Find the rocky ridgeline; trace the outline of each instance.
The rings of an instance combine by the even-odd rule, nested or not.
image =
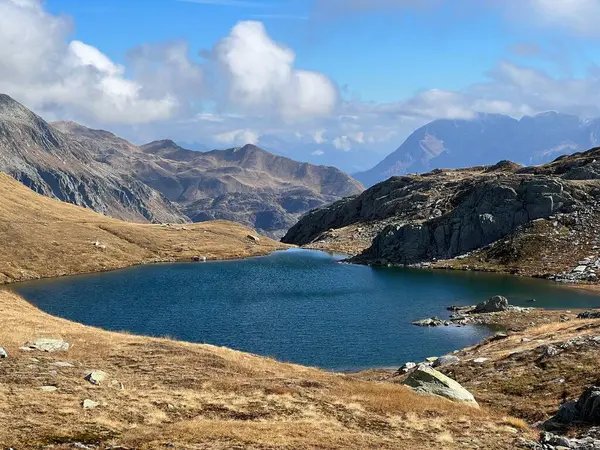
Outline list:
[[[130,221],[183,222],[189,221],[179,210],[177,206],[173,204],[161,194],[133,176],[112,168],[95,159],[95,154],[91,146],[78,142],[51,126],[38,116],[8,96],[0,94],[0,171],[7,173],[38,193],[80,206],[88,208],[107,215]]]
[[[600,149],[560,158],[553,163],[537,167],[522,167],[504,161],[496,165],[460,170],[436,170],[426,174],[392,178],[369,189],[359,196],[342,200],[328,207],[312,211],[287,233],[284,242],[308,246],[326,234],[353,225],[369,230],[383,223],[385,227],[375,235],[371,245],[350,260],[355,263],[379,265],[419,265],[464,258],[491,246],[498,245],[497,251],[487,253],[489,270],[499,270],[512,265],[518,272],[520,260],[538,256],[544,275],[552,276],[565,271],[563,279],[593,280],[597,256],[590,260],[583,272],[578,261],[594,253],[593,248],[599,246],[600,221],[598,217],[600,201]],[[536,229],[531,232],[531,241],[525,253],[511,246],[537,221],[548,225],[548,231],[543,235]],[[564,245],[554,246],[553,239],[561,240]],[[575,251],[564,250],[568,243]]]
[[[237,222],[256,229],[266,235],[279,238],[306,212],[344,197],[362,192],[363,186],[348,175],[333,167],[318,166],[299,162],[267,152],[253,145],[209,152],[200,152],[183,149],[172,141],[158,141],[139,147],[104,130],[93,130],[72,122],[48,123],[9,96],[0,94],[0,171],[6,173],[41,194],[91,209],[106,215],[129,221],[164,223],[202,222],[217,219]]]

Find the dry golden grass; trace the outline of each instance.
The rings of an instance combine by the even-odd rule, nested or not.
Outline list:
[[[347,376],[280,362],[223,348],[107,332],[49,316],[9,291],[0,291],[0,344],[9,352],[9,358],[0,360],[0,447],[29,448],[78,442],[102,445],[123,445],[133,448],[163,448],[167,443],[190,449],[252,448],[261,449],[432,449],[485,448],[493,442],[496,449],[512,449],[518,436],[506,430],[504,416],[456,404],[440,398],[419,396],[401,385],[363,381]],[[25,342],[39,337],[61,338],[72,344],[70,351],[58,353],[25,352],[19,349]],[[93,386],[83,378],[89,370],[102,370],[109,375],[101,386]],[[91,410],[82,410],[84,399],[96,400],[102,406]],[[57,392],[48,393],[40,391],[41,386],[57,386]],[[53,363],[69,361],[74,367],[57,367]]]
[[[170,226],[130,223],[106,217],[85,209],[38,195],[7,175],[0,173],[0,283],[114,269],[139,264],[163,261],[188,261],[197,256],[209,259],[228,259],[262,255],[288,246],[263,237],[257,244],[247,236],[256,232],[239,225],[222,221],[197,224],[175,225]]]
[[[0,360],[0,448],[71,448],[74,441],[105,447],[112,445],[153,449],[171,445],[184,449],[458,449],[481,448],[513,449],[518,436],[508,430],[502,416],[439,398],[418,396],[404,386],[366,381],[222,348],[107,332],[49,316],[11,292],[0,290],[0,345],[8,351],[10,357]],[[224,222],[179,226],[129,224],[35,194],[7,176],[0,174],[0,282],[5,282],[97,271],[156,261],[190,260],[194,255],[214,259],[243,257],[268,253],[284,246],[263,237],[258,244],[247,238],[250,229]],[[52,353],[29,352],[19,349],[28,341],[41,337],[63,339],[72,345],[68,352]],[[103,370],[108,378],[98,387],[83,380],[90,370]],[[86,411],[81,407],[85,398],[98,402],[100,407]],[[55,386],[56,392],[42,392],[42,386]],[[56,366],[56,362],[70,362],[71,367]]]
[[[458,352],[462,362],[442,370],[476,394],[479,402],[495,410],[523,420],[507,419],[506,424],[517,429],[523,429],[526,425],[549,419],[565,399],[576,400],[587,387],[600,383],[598,371],[598,343],[590,339],[600,335],[600,320],[576,320],[573,314],[566,314],[571,319],[564,322],[553,312],[548,313],[557,321],[531,328],[512,334],[507,339],[483,344]],[[548,346],[554,347],[558,354],[545,357],[545,351]],[[485,364],[474,364],[472,360],[479,357],[490,358]]]

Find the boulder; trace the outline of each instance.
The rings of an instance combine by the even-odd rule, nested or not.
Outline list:
[[[491,359],[483,357],[481,357],[473,360],[474,363],[479,364],[483,364]]]
[[[413,362],[406,362],[403,366],[398,369],[397,373],[407,373],[413,369],[416,368],[417,365]]]
[[[425,365],[421,365],[406,378],[404,384],[410,387],[416,392],[423,394],[435,395],[447,398],[453,401],[462,402],[474,405],[478,405],[473,396],[473,395],[454,380],[434,369]]]
[[[71,345],[61,339],[57,339],[39,338],[32,342],[27,343],[25,347],[32,350],[36,350],[46,352],[50,352],[67,351]]]
[[[92,371],[86,375],[85,380],[95,385],[100,385],[106,378],[106,373],[102,371]]]
[[[500,312],[505,311],[509,309],[509,304],[508,299],[502,296],[497,295],[492,297],[487,300],[476,305],[474,313],[487,313]]]
[[[252,235],[248,235],[247,238],[251,241],[255,243],[259,243],[260,239],[259,237]]]
[[[439,358],[433,363],[433,367],[438,367],[445,366],[458,363],[460,360],[457,356],[453,355],[446,355]]]
[[[600,387],[593,386],[586,389],[577,402],[569,402],[562,405],[555,417],[550,420],[550,423],[557,423],[565,425],[569,425],[581,423],[600,425]]]
[[[5,358],[9,357],[8,356],[8,354],[4,348],[0,347],[0,359]]]

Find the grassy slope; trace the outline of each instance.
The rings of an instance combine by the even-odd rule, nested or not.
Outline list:
[[[0,447],[35,448],[44,444],[81,442],[106,445],[117,444],[135,448],[163,448],[170,442],[179,448],[226,449],[234,448],[255,449],[392,449],[485,448],[512,449],[518,436],[507,426],[515,422],[490,412],[458,405],[440,398],[418,396],[401,385],[363,381],[346,376],[279,362],[223,348],[105,332],[46,315],[12,293],[0,291],[0,342],[10,354],[9,359],[0,360]],[[60,337],[73,345],[67,353],[22,352],[18,347],[36,337]],[[102,370],[109,375],[101,386],[93,386],[83,379],[88,370]],[[81,406],[84,399],[92,399],[102,404],[98,408],[84,411]],[[69,361],[74,367],[62,368],[51,365],[60,361]],[[49,385],[59,388],[53,393],[42,392],[40,388]]]
[[[210,259],[226,259],[262,255],[288,246],[262,237],[257,245],[247,237],[255,232],[242,226],[227,222],[217,222],[168,226],[130,223],[106,217],[85,209],[38,195],[5,174],[0,173],[0,283],[113,269],[144,263],[163,261],[189,260],[195,256],[204,256]]]
[[[107,332],[46,315],[11,292],[0,290],[0,345],[8,351],[9,358],[0,360],[0,447],[35,448],[48,444],[71,449],[74,441],[101,445],[119,444],[134,448],[164,448],[167,443],[189,449],[261,448],[312,449],[485,448],[512,449],[519,437],[512,421],[490,411],[461,406],[439,398],[418,396],[404,387],[388,383],[369,382],[216,347]],[[197,254],[217,258],[237,257],[265,253],[281,245],[263,238],[258,246],[247,239],[248,229],[222,222],[182,227],[166,227],[125,223],[37,195],[6,176],[0,175],[0,268],[5,281],[92,271],[161,259],[186,259]],[[73,345],[67,353],[22,352],[19,348],[29,340],[42,337],[61,337]],[[107,381],[94,387],[83,379],[89,369],[107,372]],[[100,407],[90,410],[81,409],[84,399],[99,401]],[[71,362],[74,367],[56,367],[53,362]],[[57,392],[42,392],[41,386],[56,386]],[[107,249],[92,245],[96,239]]]

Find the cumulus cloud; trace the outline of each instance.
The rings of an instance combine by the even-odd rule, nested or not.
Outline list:
[[[278,113],[287,120],[293,120],[330,114],[336,106],[338,96],[336,88],[326,76],[320,73],[295,69],[295,55],[292,50],[272,40],[268,35],[263,24],[255,21],[239,22],[224,39],[220,40],[206,56],[216,65],[219,73],[226,82],[227,98],[230,106],[250,114]]]
[[[114,63],[97,49],[79,41],[68,42],[67,37],[71,30],[71,24],[67,19],[48,14],[38,0],[0,0],[0,91],[11,94],[42,112],[59,110],[62,114],[74,117],[93,118],[107,122],[134,123],[170,118],[177,105],[175,99],[167,94],[151,97],[144,95],[143,86],[124,77],[125,69]]]
[[[334,85],[324,74],[295,68],[295,52],[271,40],[261,22],[241,22],[232,29],[229,35],[217,42],[210,54],[209,60],[202,63],[194,61],[186,42],[173,42],[155,45],[140,45],[127,53],[127,67],[115,63],[99,49],[80,41],[68,41],[73,25],[66,17],[52,15],[44,9],[42,0],[0,0],[0,91],[9,94],[50,118],[64,118],[95,124],[136,124],[176,119],[197,113],[198,105],[213,103],[220,112],[241,112],[248,116],[265,116],[290,122],[330,114],[337,105],[338,95]]]
[[[216,142],[228,145],[233,145],[258,144],[260,135],[258,133],[250,129],[239,129],[218,134],[214,135],[214,139]]]

